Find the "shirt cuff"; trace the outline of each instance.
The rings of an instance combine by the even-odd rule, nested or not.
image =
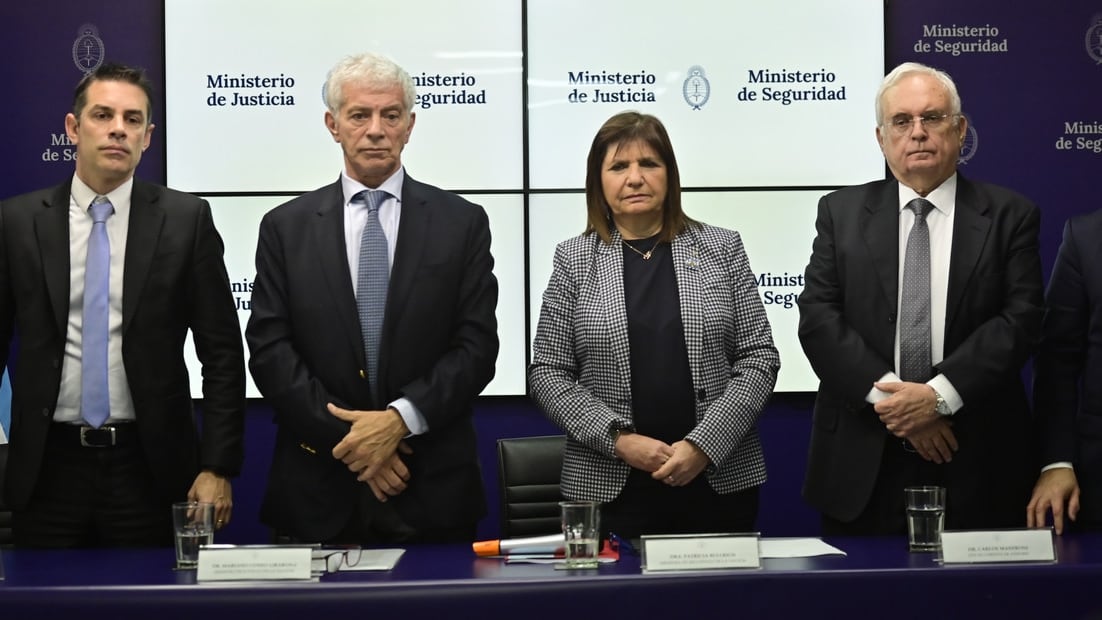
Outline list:
[[[390,403],[388,407],[393,408],[397,411],[409,430],[409,437],[426,433],[429,429],[426,419],[416,406],[411,401],[406,398],[401,398]]]
[[[891,396],[891,394],[873,387],[867,395],[865,399],[869,404],[874,404]],[[900,382],[901,380],[895,373],[888,371],[877,381],[881,383]]]
[[[1073,466],[1071,462],[1065,462],[1055,462],[1043,467],[1041,470],[1042,473],[1048,471],[1052,469],[1064,468],[1073,469]]]
[[[942,398],[946,403],[953,414],[957,413],[963,406],[963,402],[961,397],[947,378],[943,374],[939,374],[927,382]]]

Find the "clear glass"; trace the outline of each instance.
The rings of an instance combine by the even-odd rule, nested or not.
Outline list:
[[[911,551],[938,551],[941,547],[941,534],[944,528],[946,501],[946,491],[944,487],[934,486],[920,486],[904,488],[908,534],[908,543]]]
[[[562,525],[565,545],[565,567],[570,568],[596,568],[599,562],[598,558],[600,538],[599,533],[599,506],[597,502],[589,501],[560,501]]]
[[[180,502],[172,505],[177,568],[184,569],[191,569],[197,567],[200,548],[204,545],[213,544],[214,524],[214,507],[213,503],[195,502]]]

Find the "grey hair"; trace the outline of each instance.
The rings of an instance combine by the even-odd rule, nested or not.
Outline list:
[[[923,64],[914,62],[906,62],[897,66],[885,76],[877,92],[875,103],[876,122],[878,126],[882,126],[886,119],[882,117],[883,112],[882,101],[886,91],[896,85],[906,76],[912,74],[924,74],[932,77],[942,84],[948,93],[951,109],[947,112],[952,115],[960,115],[962,110],[960,97],[955,84],[951,77],[945,72]]]
[[[332,114],[336,115],[344,103],[343,98],[343,89],[345,85],[352,83],[364,84],[382,88],[397,86],[403,90],[403,101],[406,113],[412,110],[416,99],[416,88],[410,75],[391,59],[380,54],[369,52],[345,57],[332,68],[327,75],[323,91],[324,104]]]

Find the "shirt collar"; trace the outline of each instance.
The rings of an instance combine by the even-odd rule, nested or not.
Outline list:
[[[82,181],[78,175],[74,174],[71,185],[71,196],[75,202],[86,213],[94,199],[99,195]],[[134,179],[132,175],[126,181],[106,195],[114,207],[117,215],[127,208],[131,201]]]
[[[349,177],[344,170],[341,174],[341,182],[345,206],[350,204],[354,196],[365,189],[374,189],[383,190],[400,201],[404,182],[404,167],[400,167],[397,171],[376,188],[369,188],[358,181]]]
[[[957,175],[955,171],[950,177],[924,197],[940,212],[947,215],[951,212],[954,206],[957,186]],[[899,210],[902,211],[910,201],[920,196],[911,188],[899,182]]]

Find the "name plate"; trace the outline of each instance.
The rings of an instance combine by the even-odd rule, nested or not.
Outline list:
[[[642,563],[644,572],[727,569],[760,568],[761,564],[760,549],[760,534],[715,534],[693,535],[642,536]]]
[[[1032,562],[1056,562],[1056,556],[1053,531],[1050,527],[1041,529],[1025,529],[974,531],[943,531],[941,537],[941,557],[944,564],[961,563]]]
[[[227,545],[210,545],[201,547],[198,555],[197,582],[277,580],[311,580],[311,546]]]

